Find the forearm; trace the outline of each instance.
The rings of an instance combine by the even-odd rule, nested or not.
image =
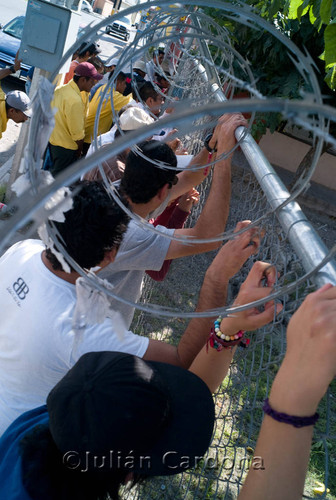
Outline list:
[[[209,345],[204,347],[196,357],[189,369],[191,371],[200,377],[207,385],[211,392],[215,392],[218,388],[227,374],[236,348],[232,349],[224,349],[219,352],[217,351]]]
[[[287,424],[277,422],[269,416],[265,416],[254,455],[254,463],[258,463],[258,467],[251,467],[242,491],[238,498],[242,500],[301,500],[302,496],[306,472],[308,464],[313,430],[312,426],[297,429]]]
[[[10,68],[9,67],[7,68],[1,69],[0,72],[0,80],[1,80],[8,76],[12,74],[12,72]]]
[[[297,429],[289,424],[278,422],[269,416],[265,415],[259,436],[254,456],[258,457],[258,464],[262,463],[263,469],[251,467],[239,500],[284,500],[298,500],[302,498],[306,473],[308,465],[313,431],[313,425]],[[296,416],[310,416],[316,412],[318,398],[313,402],[301,397],[300,390],[295,389],[295,382],[290,376],[290,380],[280,371],[273,385],[269,399],[270,405],[274,410]]]
[[[214,169],[212,182],[209,194],[203,209],[193,229],[193,236],[196,238],[209,238],[214,237],[224,232],[229,213],[231,192],[231,160],[223,160],[217,163]],[[217,248],[220,243],[214,243],[212,247]]]
[[[80,157],[82,153],[84,140],[82,139],[83,140],[75,141],[78,147],[77,152],[77,156]]]
[[[201,151],[197,156],[196,155],[190,163],[187,169],[178,174],[178,183],[171,189],[172,198],[176,198],[182,195],[194,187],[202,183],[207,176],[210,172],[210,167],[201,168],[196,170],[191,170],[195,167],[200,167],[208,164],[208,160],[209,152],[203,147]]]
[[[177,350],[181,365],[186,368],[189,368],[194,359],[205,345],[208,339],[213,322],[215,318],[212,316],[203,318],[193,318],[190,322],[178,345]],[[210,268],[206,274],[200,293],[199,299],[196,311],[205,311],[224,306],[227,298],[227,293],[228,281],[217,282],[212,278]]]

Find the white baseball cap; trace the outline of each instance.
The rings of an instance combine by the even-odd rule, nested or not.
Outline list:
[[[133,65],[133,69],[138,69],[144,72],[145,73],[147,73],[146,65],[144,61],[140,60],[137,60]]]
[[[116,66],[118,63],[119,59],[117,58],[113,58],[106,64],[109,68],[109,66]]]
[[[119,119],[120,128],[125,131],[135,130],[142,127],[142,126],[149,125],[154,122],[154,119],[145,111],[137,106],[133,106],[126,109],[122,114]]]
[[[7,93],[6,97],[6,101],[9,106],[15,109],[22,111],[25,115],[25,116],[30,117],[32,116],[31,101],[27,94],[25,92],[17,90],[15,90],[8,93]]]

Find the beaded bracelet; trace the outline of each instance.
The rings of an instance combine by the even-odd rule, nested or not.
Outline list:
[[[249,344],[249,339],[243,339],[245,331],[241,330],[235,334],[230,336],[225,334],[220,331],[220,325],[223,318],[219,317],[215,321],[213,326],[211,330],[209,338],[207,342],[207,347],[208,349],[208,344],[219,352],[223,349],[231,349],[234,345],[239,345],[242,347],[247,347]]]
[[[270,405],[267,397],[264,402],[263,409],[264,413],[265,413],[276,421],[292,425],[297,428],[314,425],[319,419],[319,414],[315,413],[314,415],[305,417],[289,415],[285,413],[276,411]]]

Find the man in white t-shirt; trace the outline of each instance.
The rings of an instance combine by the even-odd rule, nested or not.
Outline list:
[[[147,360],[162,361],[188,368],[207,341],[213,318],[196,318],[191,321],[177,347],[136,335],[125,328],[120,317],[109,310],[105,294],[100,292],[80,276],[74,267],[74,262],[85,269],[104,268],[114,260],[127,225],[128,218],[101,183],[83,181],[74,194],[72,208],[64,212],[65,222],[51,222],[59,234],[57,245],[50,239],[51,223],[47,223],[40,233],[45,243],[39,240],[26,240],[13,245],[0,259],[0,309],[2,313],[0,328],[0,435],[14,419],[24,412],[44,404],[48,393],[84,353],[95,351],[120,351],[140,356]],[[254,251],[255,247],[249,245],[252,235],[247,233],[225,245],[206,273],[198,304],[198,310],[208,310],[225,304],[228,280]],[[60,250],[62,244],[68,256],[64,258]]]

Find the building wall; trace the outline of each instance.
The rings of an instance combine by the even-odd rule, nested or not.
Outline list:
[[[114,2],[109,0],[95,0],[93,6],[94,11],[99,13],[107,17],[111,15],[112,14]],[[135,2],[131,0],[123,0],[120,6],[120,10],[123,10],[129,8],[129,7],[134,6]]]
[[[259,144],[260,147],[272,165],[281,167],[291,172],[295,172],[300,163],[310,148],[310,145],[277,132],[272,134],[269,131],[261,140]],[[325,152],[320,158],[312,178],[313,181],[330,189],[336,190],[336,156]]]

